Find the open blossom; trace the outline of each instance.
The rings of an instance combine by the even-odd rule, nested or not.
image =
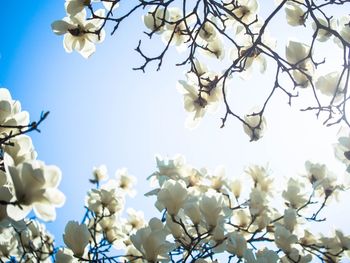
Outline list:
[[[29,213],[32,208],[38,217],[44,220],[54,220],[56,216],[55,207],[61,207],[65,201],[65,196],[57,188],[61,179],[61,172],[58,167],[46,165],[42,161],[33,160],[35,161],[25,162],[15,166],[8,166],[7,168],[10,175],[16,201],[21,205],[21,209],[17,206],[8,206],[7,211],[10,217],[18,220],[24,218]]]
[[[136,195],[136,191],[133,188],[137,180],[136,177],[129,174],[126,168],[122,168],[124,169],[119,169],[116,171],[117,185],[123,192],[127,193],[130,197],[134,197]]]
[[[12,165],[17,165],[23,162],[35,160],[37,156],[37,154],[32,143],[32,141],[30,137],[26,135],[20,135],[11,139],[12,145],[4,145],[4,151],[10,156],[13,163]]]
[[[156,207],[162,208],[166,208],[168,213],[171,215],[176,215],[178,212],[180,208],[182,208],[187,197],[187,191],[186,184],[181,180],[175,181],[171,179],[167,181],[166,181],[159,192],[158,191],[157,199],[157,203],[160,204]]]
[[[78,259],[74,257],[74,256],[73,252],[70,249],[66,248],[62,248],[64,249],[59,249],[55,256],[55,262],[58,263],[78,263]]]
[[[87,226],[84,224],[79,224],[78,222],[74,221],[69,221],[66,226],[65,229],[63,236],[64,243],[66,244],[68,248],[72,250],[74,254],[75,255],[79,257],[83,256],[86,247],[89,243],[91,236]]]
[[[202,90],[203,91],[199,92],[199,83],[192,83],[191,78],[187,81],[180,80],[178,83],[178,89],[184,96],[184,109],[191,114],[188,117],[188,127],[194,127],[198,125],[199,121],[205,114],[207,110],[212,111],[216,111],[218,104],[222,99],[222,93],[221,89],[218,85],[217,80],[217,76],[212,73],[205,73],[200,78]]]
[[[0,122],[2,126],[0,129],[0,135],[7,134],[11,132],[17,132],[17,130],[10,127],[11,126],[23,126],[28,125],[29,121],[29,116],[28,112],[21,110],[21,105],[19,101],[13,100],[9,91],[4,88],[0,88]]]
[[[316,88],[319,90],[325,95],[336,98],[335,99],[335,100],[339,100],[344,94],[345,85],[344,81],[340,81],[340,72],[334,71],[319,77],[316,82]]]
[[[212,191],[208,191],[207,193],[203,194],[203,195],[199,202],[199,206],[201,213],[203,216],[205,221],[209,227],[215,227],[217,224],[221,213],[222,215],[224,203],[223,196],[220,194],[216,192]]]
[[[277,263],[279,259],[279,258],[278,254],[274,251],[265,248],[262,250],[257,251],[254,255],[254,253],[252,249],[246,249],[244,254],[244,258],[246,261],[246,263]]]
[[[297,241],[298,240],[296,235],[294,235],[287,229],[285,227],[278,224],[276,224],[275,228],[275,232],[274,234],[275,238],[275,242],[278,248],[282,249],[283,251],[287,253],[291,251],[292,249],[292,244],[296,243]]]
[[[344,163],[347,167],[347,172],[350,173],[350,132],[345,128],[341,128],[339,134],[340,132],[340,135],[338,139],[338,143],[334,144],[335,155],[337,159]]]
[[[225,0],[224,3],[225,7],[229,10],[241,21],[246,24],[249,24],[253,22],[256,18],[258,10],[258,2],[255,0],[239,0],[234,2],[238,4],[236,5],[233,4],[233,1],[229,0]]]
[[[105,165],[101,165],[97,167],[93,167],[93,177],[92,181],[95,182],[99,182],[107,179],[108,177],[108,171],[106,166]]]
[[[285,8],[287,23],[292,26],[297,26],[304,25],[305,21],[304,15],[305,11],[301,8],[302,5],[292,2],[287,2],[286,8]]]
[[[313,63],[310,58],[308,58],[310,50],[310,47],[302,43],[294,41],[289,41],[288,45],[286,47],[286,57],[288,62],[296,66],[297,66],[298,69],[294,70],[291,71],[295,81],[296,81],[296,84],[302,87],[307,87],[309,84],[308,76],[306,75],[312,75],[314,71],[314,67]]]
[[[260,116],[259,114],[254,114],[256,115],[247,114],[249,115],[245,115],[244,120],[248,125],[244,124],[243,125],[244,132],[250,137],[251,141],[256,141],[260,139],[263,135],[266,128],[266,120],[264,116]]]
[[[160,33],[162,33],[164,30],[165,21],[168,21],[169,11],[167,11],[165,12],[164,8],[158,8],[154,10],[150,10],[147,14],[142,17],[144,23],[147,28],[153,32]]]
[[[168,262],[169,260],[168,252],[174,248],[174,244],[172,244],[165,240],[169,233],[166,231],[165,227],[161,221],[157,218],[153,218],[149,221],[149,225],[147,227],[139,229],[136,233],[129,238],[137,250],[141,253],[143,258],[149,262],[154,262],[163,261]]]
[[[230,253],[234,254],[241,258],[244,254],[247,248],[247,242],[243,235],[241,233],[237,232],[232,232],[234,233],[229,233],[228,236],[226,243],[226,250]]]
[[[93,189],[89,191],[86,200],[86,204],[89,209],[99,215],[102,214],[107,215],[111,215],[115,213],[120,212],[124,207],[124,196],[116,186],[115,188],[115,184],[108,182],[99,189]]]
[[[303,185],[294,179],[292,178],[290,178],[288,182],[287,190],[283,191],[282,196],[288,203],[289,207],[291,207],[297,209],[307,201],[306,197],[301,193],[301,188]]]
[[[70,53],[75,50],[81,54],[85,59],[92,55],[95,51],[95,43],[99,43],[103,41],[105,36],[105,31],[100,29],[103,20],[95,18],[90,20],[86,20],[86,12],[84,8],[80,13],[78,13],[73,16],[66,17],[60,20],[53,22],[51,26],[54,33],[58,35],[64,35],[63,44],[66,52]],[[102,17],[104,16],[104,10],[100,9],[95,12],[97,16]]]

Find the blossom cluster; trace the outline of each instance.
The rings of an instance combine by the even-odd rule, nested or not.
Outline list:
[[[0,88],[0,155],[1,161],[0,172],[0,258],[2,262],[10,260],[24,260],[27,262],[34,262],[39,261],[46,262],[54,252],[53,239],[52,235],[45,230],[45,226],[40,223],[35,219],[28,219],[27,217],[32,210],[36,217],[45,221],[53,221],[56,217],[56,213],[55,208],[63,205],[65,201],[65,196],[57,188],[61,179],[61,173],[58,167],[51,165],[47,165],[42,161],[38,160],[31,138],[25,134],[33,128],[36,129],[37,123],[30,123],[28,112],[22,111],[20,102],[13,100],[9,91],[4,88]]]
[[[252,165],[245,170],[242,176],[233,178],[226,175],[223,167],[218,167],[214,172],[205,168],[197,169],[186,163],[184,156],[176,156],[172,159],[157,158],[157,170],[148,177],[155,188],[144,195],[156,197],[155,206],[161,213],[158,217],[153,217],[146,223],[143,213],[129,208],[124,213],[126,195],[130,194],[136,179],[128,174],[126,169],[118,170],[114,178],[99,186],[100,182],[108,177],[106,166],[94,168],[92,182],[96,183],[97,187],[89,191],[86,198],[87,212],[81,224],[74,221],[68,222],[63,238],[67,247],[60,248],[56,256],[56,262],[101,261],[113,260],[120,262],[216,262],[225,258],[231,262],[313,262],[317,260],[329,262],[340,262],[350,250],[350,236],[346,236],[340,229],[328,236],[310,231],[311,224],[320,224],[323,220],[319,215],[322,210],[332,202],[332,198],[347,187],[329,171],[326,165],[307,161],[303,175],[290,178],[282,189],[278,190],[270,170],[262,166]],[[119,254],[107,254],[112,246]]]
[[[164,43],[164,47],[158,55],[148,55],[141,49],[141,40],[136,49],[145,61],[143,65],[134,69],[144,70],[149,63],[158,61],[158,70],[170,46],[175,46],[178,51],[186,54],[184,60],[177,65],[189,65],[185,79],[178,82],[179,91],[184,95],[184,108],[189,114],[186,125],[191,128],[197,126],[208,110],[212,112],[221,104],[225,104],[226,111],[222,121],[222,127],[230,115],[243,123],[244,130],[253,142],[262,137],[266,123],[264,112],[272,96],[279,90],[286,95],[289,104],[306,89],[311,90],[315,101],[303,109],[319,113],[324,112],[328,115],[325,123],[331,125],[344,121],[347,125],[345,107],[348,97],[349,71],[346,66],[349,62],[347,56],[350,46],[350,15],[333,15],[332,8],[340,13],[350,1],[328,1],[325,5],[308,0],[296,1],[289,0],[275,1],[274,9],[266,16],[257,0],[198,1],[194,3],[171,0],[167,2],[159,1],[153,2],[143,1],[139,4],[132,4],[125,2],[131,7],[127,11],[116,9],[123,0],[66,0],[65,5],[67,17],[52,24],[53,31],[57,34],[65,34],[64,47],[68,53],[75,49],[87,58],[96,50],[94,44],[104,40],[104,26],[109,23],[115,24],[112,33],[113,35],[121,23],[139,10],[147,10],[142,19],[147,30],[146,34],[152,39],[159,37]],[[231,90],[234,75],[246,80],[254,73],[254,68],[258,68],[261,73],[265,73],[268,68],[276,72],[270,95],[262,106],[256,107],[254,111],[242,115],[235,112],[230,104],[227,91]],[[310,36],[310,40],[289,39],[284,46],[285,52],[280,51],[277,41],[270,32],[270,24],[278,22],[274,19],[280,12],[285,18],[280,24],[289,27],[297,27],[309,30],[306,34]],[[339,61],[339,67],[324,71],[324,66],[328,60],[327,54],[321,59],[315,56],[315,51],[325,46],[345,55]],[[219,64],[220,70],[213,71],[208,68],[212,64]],[[86,18],[86,11],[91,15]]]

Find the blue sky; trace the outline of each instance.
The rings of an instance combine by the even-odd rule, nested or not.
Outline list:
[[[179,59],[174,51],[170,51],[162,69],[157,73],[152,66],[145,73],[132,71],[132,67],[139,66],[142,60],[134,50],[143,31],[141,13],[132,16],[127,24],[123,24],[117,34],[111,37],[107,34],[107,39],[103,44],[97,45],[97,51],[88,61],[76,53],[66,54],[62,45],[62,39],[51,32],[50,23],[64,16],[64,1],[28,0],[24,1],[0,1],[0,34],[2,38],[0,45],[0,86],[6,87],[11,91],[13,98],[21,101],[23,109],[29,111],[32,120],[37,119],[42,111],[50,110],[51,114],[41,127],[41,134],[31,133],[40,159],[49,164],[55,164],[61,168],[63,177],[60,188],[66,195],[67,201],[64,207],[57,210],[57,221],[48,224],[48,228],[57,238],[59,245],[62,242],[60,236],[67,221],[72,219],[78,220],[82,219],[85,194],[90,186],[88,182],[93,166],[107,164],[111,177],[118,168],[127,167],[130,173],[138,178],[138,194],[134,200],[129,200],[127,205],[140,209],[147,210],[146,217],[158,212],[152,207],[152,199],[146,199],[141,195],[150,189],[145,178],[155,170],[155,153],[170,157],[178,153],[184,154],[189,163],[199,167],[206,166],[212,169],[219,165],[226,165],[228,177],[241,175],[246,166],[253,163],[264,165],[268,164],[276,177],[295,175],[302,172],[304,161],[308,159],[337,165],[334,160],[331,145],[335,140],[336,129],[325,129],[313,114],[302,114],[288,107],[285,100],[276,100],[272,103],[280,110],[268,109],[268,131],[263,139],[255,143],[249,143],[248,137],[244,134],[240,123],[230,119],[225,129],[219,129],[222,111],[205,119],[197,129],[190,131],[184,127],[186,115],[183,109],[182,97],[175,88],[177,80],[184,78],[185,69],[173,66]],[[162,43],[156,40],[150,45],[146,45],[147,50],[151,52],[161,47]],[[334,218],[333,224],[346,224],[339,218]],[[259,80],[253,81],[251,87],[260,86]]]

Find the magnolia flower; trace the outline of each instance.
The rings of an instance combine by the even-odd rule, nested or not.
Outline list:
[[[307,161],[305,162],[305,166],[307,173],[307,177],[312,185],[314,189],[318,188],[322,182],[325,178],[327,174],[326,165],[323,164],[323,165],[316,163],[316,164],[309,161]]]
[[[284,225],[289,231],[293,232],[294,229],[297,224],[297,215],[296,210],[292,208],[285,209],[283,219]]]
[[[175,7],[171,7],[166,10],[168,11],[167,16],[167,20],[165,26],[165,30],[162,35],[163,40],[166,44],[169,43],[175,45],[178,51],[183,52],[186,48],[185,44],[189,39],[187,27],[188,26],[195,21],[195,15],[192,15],[184,19],[182,15],[182,10]],[[186,19],[186,24],[184,23]]]
[[[268,170],[265,167],[257,165],[250,165],[245,171],[245,173],[249,175],[252,179],[254,184],[254,187],[268,194],[270,194],[273,184],[273,179],[269,174]]]
[[[203,49],[201,49],[205,55],[216,58],[222,60],[224,59],[225,54],[225,50],[223,44],[223,43],[219,37],[215,37],[213,40],[203,46]]]
[[[244,254],[247,248],[247,242],[242,234],[238,232],[232,232],[234,233],[229,233],[227,238],[226,245],[226,249],[229,253],[237,255],[237,257],[243,257]]]
[[[283,191],[282,196],[288,203],[288,206],[295,209],[299,208],[301,205],[305,204],[307,200],[305,196],[304,195],[299,192],[301,192],[301,188],[303,185],[294,179],[292,178],[290,178],[288,182],[287,190]]]
[[[133,176],[129,174],[126,168],[122,168],[124,169],[118,169],[116,172],[117,184],[120,189],[124,192],[128,194],[130,197],[134,197],[136,195],[136,191],[133,188],[137,180],[136,177]]]
[[[10,164],[15,166],[23,162],[35,160],[37,156],[37,152],[34,149],[31,138],[29,136],[25,135],[21,135],[14,137],[11,141],[12,145],[4,145],[4,150],[10,157],[11,155],[11,159],[14,163]]]
[[[179,239],[183,234],[183,229],[178,223],[174,222],[174,218],[173,220],[172,216],[167,216],[166,219],[166,224],[167,228],[168,228],[175,239]]]
[[[167,212],[171,215],[176,215],[179,211],[180,208],[182,208],[186,200],[187,196],[187,191],[186,184],[181,180],[175,181],[171,179],[169,179],[169,180],[165,182],[161,189],[158,193],[157,197],[158,209],[162,210],[163,208],[167,209]]]
[[[291,252],[292,248],[292,244],[296,243],[297,241],[298,240],[296,235],[294,235],[287,229],[284,226],[277,224],[275,226],[275,232],[274,234],[275,238],[275,242],[278,248],[282,249],[283,251],[287,253]]]
[[[19,256],[18,250],[20,245],[19,246],[18,241],[16,238],[16,234],[15,230],[11,227],[7,227],[9,228],[1,228],[0,231],[0,260],[7,263],[10,257],[15,257]]]
[[[263,192],[256,188],[253,188],[250,194],[249,199],[249,210],[251,214],[253,217],[261,214],[266,208],[266,193]]]
[[[288,62],[296,66],[297,66],[298,69],[294,70],[291,71],[293,76],[296,83],[298,85],[302,87],[307,87],[309,84],[308,76],[306,75],[311,75],[314,71],[314,67],[313,63],[310,58],[308,58],[310,50],[310,47],[302,43],[293,41],[289,41],[289,42],[286,48],[286,57]]]
[[[338,139],[338,143],[334,144],[333,146],[335,151],[335,155],[337,159],[344,163],[347,167],[347,172],[350,173],[350,132],[345,128],[341,128],[339,132],[340,136]]]
[[[300,7],[302,5],[292,2],[287,2],[286,8],[285,8],[287,23],[292,26],[298,26],[303,25],[305,24],[305,20],[304,15],[305,11]]]
[[[242,188],[242,184],[241,180],[237,179],[233,180],[230,184],[230,189],[232,192],[235,198],[238,199],[240,197]]]
[[[216,23],[214,22],[210,22],[208,21],[203,24],[202,25],[199,31],[199,34],[198,34],[201,39],[207,42],[210,42],[216,39],[217,34],[217,30],[215,28],[212,23]]]
[[[346,42],[350,43],[350,28],[349,24],[350,20],[349,16],[344,16],[339,19],[339,25],[340,29],[339,32],[341,36]]]
[[[333,34],[329,31],[324,29],[319,28],[317,34],[317,40],[321,42],[324,42],[328,40],[332,35]],[[329,23],[325,20],[321,18],[317,18],[318,22],[322,25],[331,29],[336,30],[337,26],[337,22],[335,19],[331,19]],[[316,30],[318,26],[317,25],[314,21],[312,25],[313,30],[317,31]]]
[[[229,0],[225,0],[224,3],[225,7],[229,10],[241,21],[246,24],[249,24],[253,22],[256,18],[258,10],[258,2],[255,0],[240,0],[236,1],[237,5],[233,5],[233,1]]]
[[[70,53],[74,50],[78,51],[85,59],[92,55],[95,51],[95,43],[99,43],[103,41],[105,36],[105,30],[99,30],[104,20],[100,19],[94,18],[90,20],[86,20],[86,12],[84,8],[80,13],[78,13],[74,16],[66,17],[60,20],[53,22],[51,26],[54,33],[58,35],[64,35],[64,39],[63,42],[66,52]],[[103,17],[104,15],[104,10],[100,9],[95,12],[96,16]]]
[[[201,221],[201,214],[199,205],[197,201],[196,199],[196,201],[192,201],[186,202],[184,205],[184,210],[185,214],[189,217],[194,225],[198,225]]]
[[[74,257],[74,255],[72,251],[70,249],[66,248],[61,248],[63,249],[59,249],[55,256],[55,262],[58,263],[78,263],[78,259]]]
[[[208,90],[203,91],[199,92],[198,83],[194,84],[181,80],[178,83],[177,89],[184,94],[184,104],[185,110],[191,113],[189,116],[188,123],[189,127],[194,127],[198,125],[199,121],[205,114],[207,110],[213,111],[217,109],[218,104],[222,98],[222,94],[221,90],[217,85],[216,81],[217,77],[207,73],[201,76],[202,86],[207,87]]]
[[[73,16],[80,12],[86,7],[90,5],[92,1],[90,0],[66,0],[65,6],[67,14],[68,14],[71,16]]]
[[[7,134],[11,132],[17,133],[18,131],[17,129],[12,127],[20,126],[24,126],[28,125],[29,121],[29,114],[25,111],[21,111],[21,105],[19,101],[13,100],[9,91],[4,88],[0,88],[0,121],[1,125],[0,130],[0,135]]]
[[[93,177],[92,182],[99,182],[107,179],[108,177],[108,171],[106,166],[105,165],[101,165],[97,167],[93,167]]]
[[[162,33],[164,30],[165,21],[168,21],[169,12],[167,11],[166,13],[164,9],[159,7],[154,10],[150,11],[145,15],[142,18],[145,25],[145,26],[153,32],[160,33]]]
[[[120,211],[124,208],[124,197],[118,188],[113,183],[109,182],[104,185],[99,189],[91,189],[88,193],[86,200],[86,204],[89,209],[90,210],[99,215],[102,214],[107,215],[111,215]]]
[[[40,262],[44,262],[49,261],[50,257],[54,250],[54,239],[52,235],[45,229],[45,225],[40,223],[35,220],[29,220],[31,221],[26,220],[26,228],[19,233],[20,242],[23,247],[25,251],[36,251],[35,256],[36,260],[40,260]],[[30,260],[25,262],[31,262]]]
[[[126,224],[126,228],[130,229],[127,231],[132,232],[133,232],[145,226],[146,223],[144,217],[144,213],[141,211],[137,211],[132,208],[128,208],[126,211],[128,216]]]
[[[199,202],[199,206],[201,213],[203,216],[205,221],[209,227],[209,228],[214,227],[217,225],[219,217],[223,210],[224,202],[222,195],[216,192],[210,191],[206,192],[201,198]]]
[[[247,123],[242,125],[245,133],[250,137],[250,141],[256,141],[260,139],[263,135],[266,128],[266,121],[265,117],[258,114],[249,114],[244,116],[244,121]]]
[[[336,71],[327,74],[319,77],[316,82],[316,88],[319,90],[325,95],[336,98],[335,99],[335,100],[339,100],[344,94],[345,84],[343,78],[341,81],[340,76],[340,72]]]
[[[278,259],[279,261],[279,257],[278,255],[275,251],[269,250],[266,248],[262,249],[264,250],[260,250],[254,254],[252,249],[246,249],[244,254],[244,258],[246,263],[277,263]]]
[[[79,256],[77,257],[82,257],[85,251],[86,246],[88,245],[91,238],[91,236],[87,226],[84,224],[79,224],[78,222],[74,221],[69,221],[66,226],[65,229],[63,236],[64,243],[68,246],[67,247],[73,251],[74,255]]]
[[[174,249],[174,245],[165,240],[169,233],[165,229],[163,223],[157,218],[153,218],[149,221],[149,225],[147,227],[139,229],[136,233],[129,238],[137,250],[141,253],[143,258],[148,261],[151,262],[165,261],[169,262],[169,257],[168,252]]]
[[[18,220],[24,218],[30,211],[33,208],[36,215],[45,221],[54,220],[56,216],[55,207],[61,207],[65,201],[65,196],[57,188],[61,179],[61,172],[58,167],[45,165],[43,162],[35,160],[36,161],[26,162],[22,163],[16,166],[8,166],[7,169],[10,175],[16,200],[21,207],[15,206],[7,206],[7,212],[11,218]]]

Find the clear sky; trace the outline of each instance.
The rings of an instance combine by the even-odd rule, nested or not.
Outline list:
[[[80,220],[84,212],[83,208],[85,195],[90,186],[88,182],[93,166],[106,164],[112,177],[116,169],[125,167],[138,178],[138,194],[134,200],[128,200],[128,206],[146,210],[146,216],[159,215],[152,206],[152,199],[143,197],[143,193],[150,190],[145,178],[155,171],[155,154],[171,157],[178,153],[184,154],[188,162],[198,167],[205,166],[214,170],[217,165],[227,166],[227,175],[231,177],[240,175],[249,164],[268,165],[277,179],[286,176],[295,176],[303,172],[304,162],[308,159],[329,164],[338,172],[340,166],[335,162],[331,145],[336,141],[336,129],[322,127],[313,114],[303,114],[288,107],[286,98],[276,98],[267,111],[268,129],[264,138],[257,142],[251,143],[238,122],[230,118],[225,129],[219,129],[223,110],[203,120],[197,129],[190,131],[183,126],[187,115],[183,108],[182,96],[175,88],[177,80],[184,78],[185,69],[173,66],[179,60],[174,50],[169,53],[162,69],[157,73],[152,66],[145,73],[132,71],[132,67],[139,66],[142,60],[134,50],[144,30],[140,13],[130,18],[128,23],[122,25],[116,36],[108,36],[104,43],[97,46],[97,51],[88,61],[76,53],[68,54],[63,50],[62,39],[51,32],[50,23],[64,16],[63,0],[48,1],[44,0],[8,1],[0,0],[0,86],[9,88],[14,98],[21,101],[23,109],[29,111],[32,120],[36,120],[42,111],[50,110],[51,114],[41,127],[41,134],[31,134],[40,159],[49,164],[55,164],[61,168],[63,177],[60,188],[68,198],[65,206],[57,210],[57,220],[47,226],[61,244],[61,234],[68,219]],[[339,217],[331,209],[328,222],[324,229],[348,224],[349,214]],[[253,89],[262,89],[261,80],[266,81],[266,77],[261,77],[246,84],[253,94],[260,94]],[[151,52],[160,48],[162,43],[156,39],[145,48]],[[244,105],[244,100],[236,103]]]

